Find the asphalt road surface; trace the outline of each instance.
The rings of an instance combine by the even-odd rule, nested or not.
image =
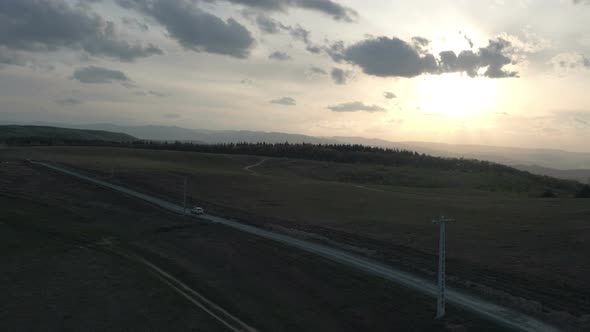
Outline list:
[[[374,261],[327,246],[309,242],[244,224],[235,221],[207,214],[203,214],[195,217],[196,218],[223,225],[260,237],[274,241],[312,253],[325,258],[363,271],[369,274],[383,278],[433,297],[437,296],[437,285],[433,282],[414,275]],[[532,332],[548,331],[559,331],[559,330],[536,319],[511,309],[497,305],[475,296],[465,294],[459,291],[447,288],[446,297],[448,303],[462,308],[512,330]],[[83,175],[64,168],[47,163],[34,161],[33,164],[43,166],[58,172],[82,179],[97,185],[108,188],[143,200],[175,213],[184,214],[185,210],[182,206],[117,185]]]

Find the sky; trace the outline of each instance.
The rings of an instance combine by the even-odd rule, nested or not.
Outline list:
[[[322,136],[358,136],[396,141],[418,141],[564,149],[590,152],[590,0],[415,0],[411,1],[301,0],[0,0],[0,122],[110,123],[124,125],[167,125],[191,128],[270,131]]]

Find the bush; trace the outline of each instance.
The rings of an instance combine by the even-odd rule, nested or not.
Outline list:
[[[548,189],[549,190],[545,190],[540,196],[542,198],[556,198],[557,196],[552,190]]]
[[[584,185],[575,195],[576,198],[590,198],[590,185]]]

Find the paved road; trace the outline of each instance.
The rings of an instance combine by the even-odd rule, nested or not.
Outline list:
[[[231,220],[205,214],[198,217],[201,219],[224,225],[260,237],[282,243],[348,266],[385,279],[420,292],[436,298],[437,288],[434,282],[394,268],[341,250],[322,245],[301,240],[248,225]],[[511,309],[500,306],[474,296],[465,294],[456,290],[448,289],[446,294],[448,303],[455,305],[481,316],[508,328],[519,331],[534,332],[546,331],[550,332],[559,330],[536,319]],[[59,172],[79,178],[103,187],[109,188],[146,201],[173,212],[184,214],[183,207],[164,200],[134,191],[118,185],[99,180],[50,164],[42,162],[33,162],[33,164],[40,165]]]

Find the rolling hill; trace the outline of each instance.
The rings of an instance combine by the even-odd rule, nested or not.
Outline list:
[[[5,125],[0,127],[0,142],[19,140],[25,139],[30,140],[42,140],[46,139],[68,141],[95,141],[118,142],[128,142],[137,140],[136,138],[128,134],[98,130],[62,128],[46,126],[37,126]]]
[[[370,138],[337,136],[331,137],[319,137],[288,133],[236,130],[224,130],[192,129],[173,126],[159,126],[149,125],[127,126],[111,124],[73,124],[35,123],[41,125],[90,130],[94,130],[124,133],[140,139],[176,141],[175,140],[209,144],[237,142],[254,143],[260,142],[273,143],[285,143],[342,144],[357,144],[396,149],[405,149],[435,156],[486,160],[507,165],[536,174],[553,176],[565,179],[574,179],[586,182],[590,169],[590,153],[565,151],[561,150],[487,146],[483,145],[451,144],[427,142],[412,142],[408,141],[398,142]]]

